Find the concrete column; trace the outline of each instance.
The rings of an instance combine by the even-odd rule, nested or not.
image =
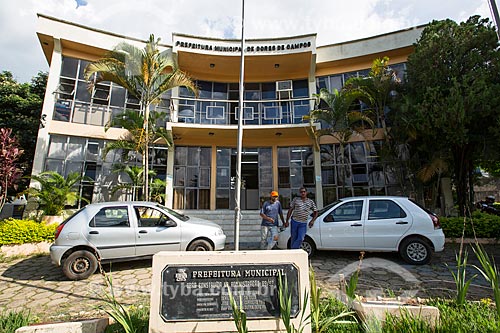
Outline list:
[[[60,39],[54,38],[54,47],[52,55],[44,101],[41,114],[41,124],[39,128],[37,139],[34,161],[33,160],[32,174],[38,174],[42,172],[44,168],[44,162],[48,152],[49,137],[49,130],[52,120],[56,98],[55,92],[59,86],[61,66],[62,66],[62,48]]]
[[[315,149],[313,149],[314,157],[314,166],[315,182],[316,200],[316,204],[318,208],[323,208],[323,196],[322,189],[321,168],[321,159],[320,152]]]
[[[174,196],[173,185],[174,163],[174,156],[175,148],[176,147],[172,146],[168,148],[167,161],[166,187],[166,191],[165,206],[169,208],[173,208],[173,194]]]

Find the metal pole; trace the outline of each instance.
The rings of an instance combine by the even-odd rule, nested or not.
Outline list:
[[[244,6],[244,0],[242,0],[241,40],[241,54],[239,88],[239,104],[238,125],[237,146],[236,177],[235,200],[235,213],[234,236],[234,243],[235,251],[239,251],[239,232],[241,216],[240,199],[241,201],[241,186],[242,182],[241,175],[241,159],[242,149],[243,127],[243,106],[244,78]]]
[[[495,0],[489,0],[490,9],[492,13],[493,20],[495,24],[496,28],[497,35],[499,40],[500,40],[500,26],[499,28],[500,21],[500,17],[497,5],[496,4]]]

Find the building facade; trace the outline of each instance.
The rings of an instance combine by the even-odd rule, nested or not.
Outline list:
[[[339,160],[339,144],[331,137],[321,137],[319,151],[308,134],[309,123],[302,120],[314,107],[314,96],[321,88],[340,89],[349,77],[367,75],[374,59],[389,56],[391,66],[402,78],[407,57],[413,50],[413,44],[421,34],[423,26],[373,37],[326,46],[316,46],[316,34],[282,38],[245,40],[244,105],[241,113],[239,107],[240,41],[173,34],[171,45],[161,45],[163,51],[172,52],[180,67],[194,79],[200,91],[197,97],[184,88],[177,88],[164,94],[161,101],[155,108],[162,116],[156,124],[171,130],[175,144],[170,147],[159,145],[152,146],[150,165],[158,178],[166,182],[166,206],[176,209],[234,210],[234,194],[238,117],[243,116],[242,179],[241,208],[245,210],[257,210],[273,189],[279,191],[282,204],[286,209],[300,187],[306,186],[320,208],[340,197],[356,195],[401,194],[401,187],[396,176],[399,165],[387,164],[378,157],[383,131],[370,132],[366,137],[354,137],[345,148],[346,160]],[[113,167],[120,161],[120,153],[112,150],[104,157],[103,150],[107,142],[119,139],[126,131],[120,128],[104,129],[109,120],[126,109],[139,110],[138,100],[129,95],[125,89],[113,83],[99,83],[90,91],[82,75],[87,63],[98,59],[122,41],[143,48],[144,41],[90,28],[39,14],[37,32],[40,43],[50,68],[33,169],[33,175],[50,169],[64,175],[77,171],[94,181],[80,184],[81,195],[93,202],[133,198],[133,191],[115,191],[117,185],[132,182],[127,174],[116,172]],[[129,163],[142,165],[141,155]]]

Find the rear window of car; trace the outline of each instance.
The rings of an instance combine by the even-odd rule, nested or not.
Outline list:
[[[436,215],[436,214],[429,210],[424,207],[415,201],[411,199],[408,199],[408,201],[409,201],[423,210],[427,213],[433,215],[437,216]]]
[[[408,216],[403,209],[395,202],[391,200],[383,199],[378,200],[369,200],[369,212],[368,219],[371,220],[383,219],[400,218]]]

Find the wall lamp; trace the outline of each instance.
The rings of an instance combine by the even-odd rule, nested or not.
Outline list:
[[[278,63],[274,64],[274,68],[276,68],[276,69],[280,67],[280,65],[281,64]]]
[[[214,63],[210,63],[209,67],[210,65],[210,68],[214,68],[215,66],[215,64]]]

